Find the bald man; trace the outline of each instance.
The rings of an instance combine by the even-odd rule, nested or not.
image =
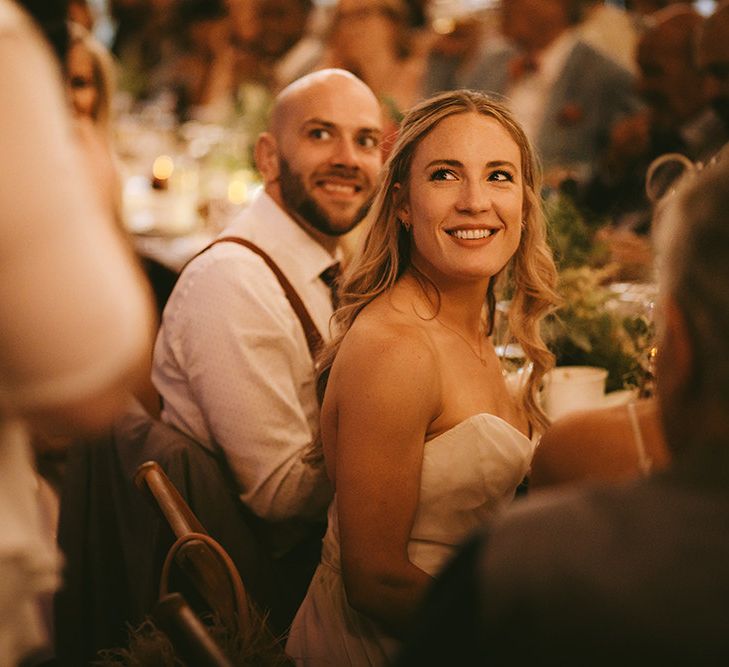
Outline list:
[[[319,538],[332,492],[322,463],[310,463],[305,454],[319,434],[319,407],[315,390],[314,363],[308,337],[329,338],[329,322],[333,309],[331,289],[320,276],[340,259],[338,240],[361,220],[366,212],[381,168],[381,111],[375,95],[362,81],[344,70],[321,70],[298,80],[279,93],[268,130],[257,139],[254,157],[265,186],[219,238],[247,240],[266,254],[267,259],[235,241],[218,242],[193,260],[182,273],[166,307],[155,347],[152,379],[163,400],[162,418],[209,448],[222,451],[237,482],[241,500],[263,523],[267,544],[287,576],[292,562],[306,571],[286,588],[300,587],[300,600],[318,559]],[[266,260],[272,261],[286,278],[311,319],[309,326],[300,318]]]

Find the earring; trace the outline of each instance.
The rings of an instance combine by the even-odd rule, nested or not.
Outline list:
[[[397,218],[397,220],[402,227],[406,232],[409,232],[411,227],[410,223],[399,218]]]

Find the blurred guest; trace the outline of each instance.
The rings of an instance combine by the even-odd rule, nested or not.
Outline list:
[[[311,0],[226,0],[232,23],[232,42],[236,50],[236,79],[237,83],[256,82],[276,92],[300,76],[312,71],[320,60],[323,47],[314,24],[323,11],[320,7],[315,12]]]
[[[665,467],[668,462],[668,454],[662,433],[655,400],[643,400],[615,407],[577,412],[563,417],[550,426],[541,439],[533,460],[529,481],[530,491],[543,486],[553,486],[569,483],[596,481],[618,481],[649,474]]]
[[[336,312],[337,336],[322,356],[319,381],[325,391],[321,416],[321,443],[317,444],[335,488],[320,564],[290,631],[287,652],[301,665],[383,665],[391,662],[428,585],[466,536],[488,516],[509,503],[529,466],[535,442],[529,437],[542,429],[547,419],[536,402],[536,389],[553,359],[539,335],[539,322],[554,303],[554,265],[545,240],[545,224],[538,198],[539,178],[531,148],[522,130],[504,108],[479,92],[453,91],[422,101],[407,114],[375,199],[370,230],[343,283],[344,306]],[[494,289],[498,276],[509,274],[514,293],[509,314],[511,329],[534,366],[518,398],[510,395],[489,335],[495,310]]]
[[[149,87],[158,90],[167,89],[175,95],[177,113],[183,120],[193,118],[210,122],[227,122],[232,114],[236,85],[235,59],[236,53],[231,41],[231,20],[223,0],[178,0],[174,41],[174,51],[150,73]]]
[[[426,53],[411,26],[407,6],[403,0],[339,0],[335,11],[323,64],[342,68],[354,73],[367,83],[383,104],[394,122],[398,122],[405,111],[420,98],[422,81],[426,60]]]
[[[113,46],[113,52],[119,62],[119,85],[121,90],[130,94],[136,99],[143,99],[151,97],[157,92],[149,79],[152,73],[175,54],[176,0],[111,0],[110,8],[117,25]]]
[[[326,10],[320,6],[314,7],[311,0],[259,0],[260,44],[272,58],[271,87],[275,90],[279,90],[301,76],[314,70],[323,56],[324,48],[323,35]]]
[[[38,508],[37,487],[26,430],[41,430],[49,434],[87,434],[105,427],[126,404],[127,392],[145,367],[152,319],[141,280],[106,211],[98,205],[76,149],[60,78],[60,71],[27,15],[11,2],[0,0],[0,70],[3,89],[14,91],[0,106],[3,159],[0,163],[0,247],[2,252],[0,378],[0,541],[0,664],[12,666],[46,640],[38,611],[38,596],[54,591],[59,579],[59,557],[42,530]],[[54,11],[63,10],[61,25],[65,25],[65,4],[60,2],[31,6],[36,19],[55,18]],[[50,30],[63,57],[67,39]]]
[[[72,22],[81,26],[90,32],[93,28],[94,20],[92,12],[87,0],[69,0],[68,9],[68,19]]]
[[[108,135],[110,131],[112,100],[116,86],[115,64],[111,55],[104,46],[89,33],[87,29],[72,21],[69,26],[70,36],[70,44],[65,64],[67,89],[75,112],[79,116],[88,118],[104,133]]]
[[[670,664],[714,665],[729,662],[728,560],[729,556],[729,372],[729,261],[729,161],[721,154],[718,162],[689,177],[662,207],[658,243],[662,260],[657,377],[658,410],[672,461],[667,472],[616,486],[590,486],[560,493],[536,494],[494,522],[462,552],[436,588],[401,665],[440,664],[445,657],[452,664],[534,664],[540,662],[563,665]]]
[[[324,47],[321,36],[329,9],[322,6],[315,7],[310,0],[229,0],[234,26],[234,41],[239,50],[238,81],[257,80],[275,93],[296,79],[314,70],[322,57]]]
[[[646,17],[664,8],[682,1],[684,0],[625,0],[625,5],[626,9],[641,21]]]
[[[308,19],[312,9],[312,0],[257,0],[257,14],[259,30],[257,46],[266,57],[276,60],[282,57],[304,37]]]
[[[698,65],[705,77],[704,86],[704,92],[710,104],[724,124],[725,130],[729,133],[729,2],[724,2],[719,4],[713,14],[707,18],[699,35],[698,52]]]
[[[80,25],[69,23],[70,44],[66,60],[65,74],[67,91],[74,113],[74,125],[90,178],[95,184],[94,192],[101,200],[102,206],[112,213],[120,229],[124,229],[122,217],[122,185],[112,140],[112,102],[116,89],[116,67],[112,57],[106,48]],[[176,273],[152,259],[140,256],[140,261],[152,288],[157,306],[157,310],[160,315],[177,277]],[[154,415],[158,412],[156,395],[147,390],[148,397],[137,396]]]
[[[640,39],[638,50],[639,75],[638,90],[648,106],[645,110],[619,121],[612,129],[610,144],[593,180],[586,189],[584,203],[599,215],[608,215],[619,225],[645,232],[650,224],[650,204],[645,193],[645,177],[652,160],[665,153],[680,153],[692,160],[704,161],[711,157],[729,138],[718,117],[707,105],[702,90],[702,75],[696,63],[696,38],[703,19],[689,5],[680,3],[655,13]]]
[[[182,273],[165,310],[154,353],[153,381],[164,401],[162,418],[213,450],[222,450],[239,487],[241,500],[263,522],[268,544],[292,598],[291,616],[302,598],[319,556],[321,532],[331,491],[323,465],[310,463],[305,456],[309,447],[319,436],[319,407],[315,390],[313,353],[329,335],[329,320],[333,311],[331,284],[339,258],[338,238],[358,224],[367,210],[380,168],[381,113],[375,96],[359,79],[342,70],[325,70],[305,76],[279,93],[268,130],[258,138],[254,155],[265,186],[240,216],[222,233],[221,241],[193,260]],[[269,261],[289,280],[291,290],[286,293]],[[256,251],[229,239],[255,244]]]
[[[436,17],[433,22],[439,37],[434,39],[428,58],[423,84],[423,94],[427,96],[442,91],[463,88],[474,74],[473,70],[483,56],[484,49],[491,48],[491,42],[495,36],[490,31],[481,13],[473,11],[464,11],[454,14],[450,12],[448,16]]]
[[[108,211],[112,212],[121,228],[121,191],[119,175],[113,155],[111,128],[112,99],[115,89],[115,65],[106,48],[81,26],[74,23],[69,23],[70,42],[65,62],[65,74],[67,94],[74,114],[74,128],[87,165],[89,178],[95,183],[95,194],[100,197],[101,203]]]
[[[589,176],[595,163],[607,144],[610,128],[619,117],[638,108],[640,104],[632,92],[632,79],[630,73],[580,39],[576,28],[581,18],[582,3],[578,0],[503,0],[501,4],[501,30],[510,43],[488,53],[481,61],[469,86],[504,95],[536,145],[545,166],[547,182],[559,181],[565,173],[583,181]]]
[[[636,53],[639,32],[639,28],[636,22],[626,10],[612,3],[601,0],[581,0],[581,17],[577,30],[581,39],[615,61],[633,74],[637,74]]]

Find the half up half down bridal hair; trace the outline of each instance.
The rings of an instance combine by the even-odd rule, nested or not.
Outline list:
[[[514,255],[501,273],[490,281],[485,305],[487,310],[487,336],[492,333],[495,310],[495,284],[501,275],[511,283],[513,293],[509,315],[510,336],[520,344],[533,368],[519,398],[533,430],[541,432],[549,423],[537,400],[537,393],[545,373],[555,361],[541,338],[540,321],[559,301],[555,292],[556,272],[551,253],[546,241],[545,222],[540,201],[541,175],[528,139],[509,111],[500,103],[479,92],[459,90],[439,94],[416,105],[405,116],[396,142],[381,174],[381,180],[365,223],[369,228],[363,243],[344,274],[341,285],[340,307],[333,316],[333,338],[319,356],[317,385],[319,396],[323,398],[328,376],[342,340],[362,309],[376,297],[388,291],[411,265],[412,236],[398,219],[396,212],[407,197],[410,171],[414,153],[422,139],[443,119],[459,114],[476,113],[495,119],[509,133],[520,149],[522,165],[524,219],[520,243]],[[418,274],[418,279],[429,282],[425,276]]]

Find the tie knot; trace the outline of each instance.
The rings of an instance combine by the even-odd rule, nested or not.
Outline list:
[[[329,287],[331,294],[332,305],[335,310],[338,304],[337,291],[337,286],[340,273],[340,262],[335,262],[319,274],[319,276],[324,283]]]
[[[330,288],[335,287],[340,274],[340,262],[335,262],[320,273],[320,277],[325,284]]]

